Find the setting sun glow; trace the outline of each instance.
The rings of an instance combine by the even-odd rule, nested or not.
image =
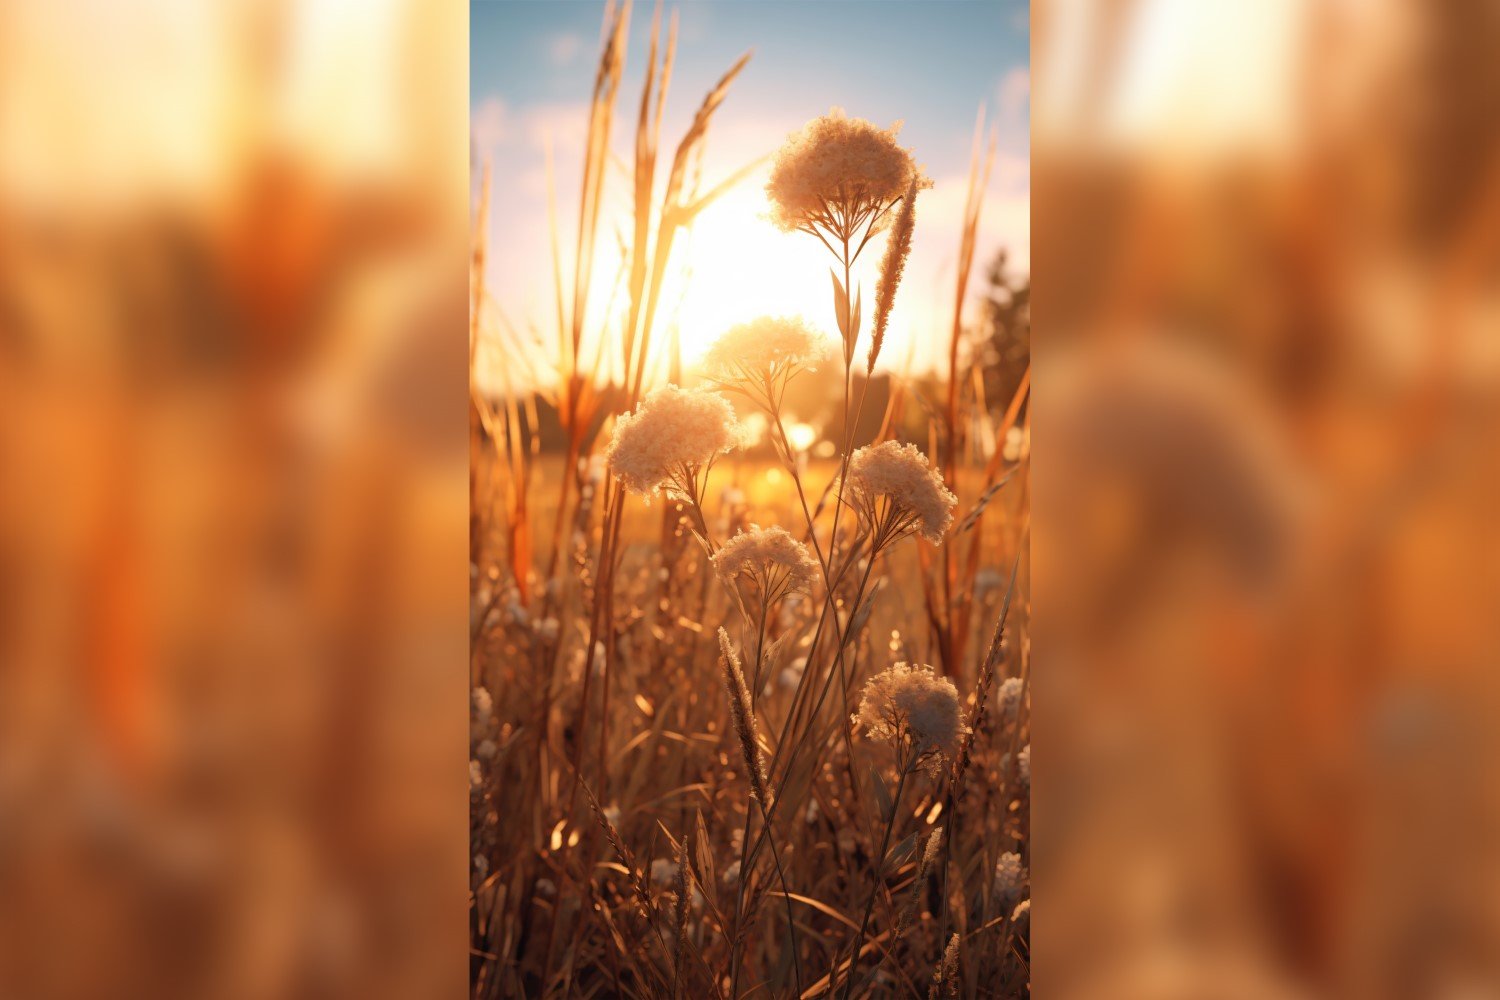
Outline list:
[[[764,173],[746,180],[698,218],[684,244],[680,258],[691,263],[674,271],[674,278],[687,283],[672,289],[681,308],[677,316],[685,364],[692,365],[726,329],[755,317],[767,315],[799,315],[834,342],[839,338],[834,318],[826,250],[805,235],[780,232],[766,217],[770,209],[763,191]],[[868,248],[856,266],[872,297],[877,258]]]

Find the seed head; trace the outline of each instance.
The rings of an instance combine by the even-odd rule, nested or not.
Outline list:
[[[712,558],[716,571],[725,582],[732,584],[737,578],[746,577],[754,581],[769,602],[789,592],[806,592],[817,577],[819,565],[805,546],[780,527],[762,528],[753,525],[727,541]]]
[[[934,545],[940,542],[953,520],[952,511],[958,500],[915,445],[887,441],[878,445],[860,448],[850,458],[848,480],[852,495],[851,502],[866,520],[881,542],[887,542],[915,529]]]
[[[901,935],[915,917],[920,903],[922,890],[940,852],[943,828],[939,827],[934,829],[927,841],[922,855],[905,905],[898,916],[896,934]]]
[[[759,386],[776,385],[802,369],[811,370],[831,352],[831,342],[799,317],[763,317],[732,327],[713,344],[703,359],[703,366],[711,375],[724,380],[746,379]]]
[[[874,331],[867,364],[867,373],[871,375],[882,346],[895,296],[911,247],[915,216],[915,203],[918,187],[917,178],[913,177],[904,196],[888,239],[882,260],[877,288]]]
[[[1023,691],[1023,680],[1018,677],[1011,677],[1004,680],[998,691],[1000,712],[1003,719],[1008,720],[1014,719],[1022,703]]]
[[[941,961],[935,971],[932,984],[929,990],[929,1000],[938,1000],[942,996],[957,997],[957,978],[959,955],[959,935],[955,933],[951,936]]]
[[[996,890],[1005,905],[1014,905],[1022,896],[1027,875],[1019,854],[1015,852],[1006,852],[1001,855],[997,864],[995,874]]]
[[[770,805],[764,759],[756,737],[756,723],[739,659],[734,653],[726,630],[720,626],[721,666],[730,707],[731,720],[740,745],[752,794],[766,806]]]
[[[712,391],[682,389],[670,384],[651,392],[637,407],[634,413],[619,416],[605,454],[610,469],[627,488],[648,498],[664,489],[696,502],[696,473],[719,456],[741,446],[744,435],[727,400]]]
[[[785,232],[823,227],[837,235],[868,225],[878,229],[886,212],[914,181],[921,187],[931,186],[907,150],[896,143],[900,122],[884,130],[865,120],[848,117],[836,107],[829,114],[812,120],[789,138],[777,154],[766,190],[773,206],[772,221]]]
[[[854,722],[863,727],[868,738],[895,741],[899,746],[912,752],[912,758],[936,775],[943,760],[952,758],[967,727],[959,706],[958,692],[950,679],[936,676],[931,666],[899,662],[866,682]]]

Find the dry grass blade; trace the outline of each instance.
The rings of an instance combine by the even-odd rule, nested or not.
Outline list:
[[[1013,470],[986,488],[974,505],[958,523],[953,532],[955,536],[964,534],[974,527],[982,516],[986,508],[991,501],[1014,475]]]
[[[799,994],[800,1000],[810,1000],[830,992],[849,970],[851,958],[845,956],[830,971]],[[867,937],[860,950],[858,958],[862,959],[872,953],[879,952],[884,960],[891,957],[885,947],[891,936],[891,931],[885,931],[877,935]],[[789,898],[808,905],[852,928],[856,928],[857,924],[826,904],[798,894],[789,894]]]
[[[917,179],[913,177],[891,229],[881,264],[877,288],[875,320],[866,373],[871,375],[882,347],[891,310],[910,250],[915,223],[915,203],[918,189]]]
[[[650,894],[641,875],[635,866],[633,858],[614,825],[601,807],[591,787],[580,777],[579,784],[585,792],[591,811],[612,849],[627,872],[630,885],[634,892],[642,916],[649,920],[653,919],[653,910]]]
[[[654,17],[645,79],[642,90],[636,136],[633,182],[634,214],[634,240],[630,254],[629,283],[631,303],[621,347],[623,370],[628,377],[631,367],[637,325],[642,305],[640,293],[646,283],[656,159],[660,125],[660,112],[675,46],[670,46],[660,68],[664,91],[658,93],[656,118],[650,117],[654,84],[658,70],[657,60],[660,31],[661,6],[658,2]],[[673,25],[674,40],[676,20],[674,16]]]
[[[929,1000],[937,1000],[941,997],[957,998],[958,984],[957,980],[960,940],[958,933],[951,937],[933,977],[933,983],[929,990]]]
[[[993,164],[998,138],[992,135],[986,156],[981,157],[984,123],[984,109],[981,105],[977,118],[955,285],[952,327],[950,336],[948,361],[947,440],[944,467],[945,473],[951,479],[961,442],[959,411],[959,391],[962,381],[959,376],[959,350],[963,337],[963,311],[977,243],[979,222],[984,199],[984,193]]]
[[[677,203],[677,197],[681,192],[689,155],[705,137],[714,113],[727,96],[729,87],[751,58],[752,53],[747,51],[726,72],[705,97],[695,115],[692,123],[677,149],[668,183],[666,204],[673,205]]]
[[[705,194],[697,197],[680,209],[678,217],[680,223],[687,225],[702,211],[736,186],[768,160],[770,156],[763,156],[746,164],[735,171]]]
[[[717,876],[713,853],[704,821],[702,811],[695,811],[696,832],[694,860],[697,867],[698,879],[711,903],[716,905],[717,897]]]
[[[897,936],[901,935],[916,917],[920,905],[921,895],[941,847],[943,828],[938,826],[929,836],[920,859],[906,902],[898,916],[895,932]]]
[[[1005,629],[1011,606],[1020,565],[1021,552],[1017,552],[1003,602],[989,646],[979,672],[975,698],[974,715],[968,732],[964,734],[953,770],[952,796],[955,800],[962,795],[964,781],[972,756],[975,740],[983,729],[988,707],[990,689],[1000,657]]]
[[[571,332],[572,358],[578,358],[592,272],[593,250],[597,229],[603,183],[616,98],[624,64],[625,46],[631,9],[631,0],[625,0],[615,19],[598,66],[590,108],[585,162],[580,199],[581,207],[575,253],[575,278]]]
[[[661,204],[653,257],[649,269],[641,268],[631,286],[632,304],[626,332],[627,358],[626,382],[631,401],[639,396],[647,365],[662,285],[671,255],[676,231],[692,220],[681,200],[688,163],[703,141],[714,112],[727,96],[729,86],[751,58],[748,51],[724,74],[699,107],[689,128],[677,147]],[[643,262],[648,249],[642,242],[632,250]],[[637,213],[641,212],[638,187]]]
[[[683,990],[682,975],[683,959],[687,949],[687,922],[689,906],[689,863],[688,842],[692,834],[688,834],[677,846],[675,857],[676,869],[674,880],[674,967],[673,971],[674,995],[682,995]]]

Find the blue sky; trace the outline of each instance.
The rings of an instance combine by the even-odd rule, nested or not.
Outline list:
[[[916,143],[942,129],[968,131],[977,101],[991,95],[1008,69],[1028,65],[1027,4],[1006,0],[692,0],[676,5],[680,19],[677,82],[684,91],[699,95],[747,48],[755,54],[735,94],[757,102],[775,102],[803,119],[825,112],[830,102],[847,104],[851,113],[862,103],[893,110],[907,121],[906,137]],[[604,4],[575,0],[478,0],[471,4],[471,100],[476,107],[486,96],[503,95],[518,105],[583,98],[593,80],[579,71],[591,68],[596,56]],[[638,87],[653,6],[638,3],[632,17],[632,50],[642,57],[629,68]]]
[[[1027,3],[1008,0],[691,0],[666,7],[680,15],[678,46],[661,141],[667,159],[703,96],[742,52],[754,51],[711,127],[703,168],[707,185],[776,148],[789,132],[835,105],[884,126],[903,119],[901,138],[937,185],[918,200],[918,239],[893,324],[915,345],[916,364],[924,366],[923,334],[951,324],[953,267],[976,113],[982,102],[1000,143],[988,190],[981,256],[1004,244],[1024,266],[1029,228],[1028,108],[1029,98]],[[490,289],[515,324],[547,323],[551,289],[545,217],[544,145],[554,145],[560,215],[565,233],[573,222],[584,123],[598,52],[604,4],[580,0],[476,0],[471,6],[471,121],[477,155],[490,162],[493,178]],[[761,232],[764,175],[756,175],[702,219],[706,249],[692,260],[694,289],[704,277],[714,304],[692,299],[684,304],[685,343],[702,345],[731,308],[743,306],[730,284],[725,247],[741,247],[737,270],[764,279],[755,304],[773,312],[813,312],[826,294],[826,272],[808,238]],[[634,8],[613,147],[627,160],[655,7],[647,2]]]

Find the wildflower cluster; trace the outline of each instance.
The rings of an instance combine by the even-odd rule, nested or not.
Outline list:
[[[743,381],[760,396],[757,400],[773,411],[777,408],[788,380],[800,370],[816,371],[816,365],[830,353],[831,342],[800,318],[762,317],[732,327],[715,342],[704,357],[703,366],[710,376],[731,389],[738,389]]]
[[[967,727],[959,706],[958,692],[950,679],[937,676],[930,666],[899,662],[867,681],[854,720],[871,739],[895,741],[899,758],[910,764],[922,764],[932,774],[938,773],[943,760],[952,758]]]
[[[716,571],[723,580],[732,586],[738,579],[747,579],[755,585],[763,601],[768,604],[791,592],[807,592],[818,574],[819,565],[805,546],[780,527],[762,528],[753,525],[727,541],[712,558]]]
[[[610,469],[631,490],[648,498],[663,490],[696,504],[701,500],[702,486],[698,476],[720,455],[740,447],[745,438],[728,401],[714,392],[699,390],[685,390],[671,384],[651,392],[637,407],[634,413],[619,416],[605,455]]]
[[[882,227],[890,210],[915,182],[918,188],[931,186],[907,150],[895,141],[901,123],[884,130],[863,119],[849,118],[837,107],[827,115],[814,119],[790,137],[776,156],[766,191],[773,205],[772,222],[785,231],[807,231],[836,242],[849,243],[862,235],[861,244]]]
[[[999,695],[1000,715],[1004,720],[1009,721],[1014,719],[1021,706],[1024,694],[1024,681],[1018,677],[1009,677],[1004,680],[999,689]]]
[[[956,498],[914,445],[889,441],[856,450],[850,458],[847,484],[850,489],[849,501],[871,530],[875,550],[913,530],[934,544],[939,543],[951,524]]]
[[[1005,852],[1000,857],[996,867],[995,878],[996,891],[1005,905],[1013,905],[1021,899],[1023,894],[1027,875],[1019,854],[1015,852]]]

